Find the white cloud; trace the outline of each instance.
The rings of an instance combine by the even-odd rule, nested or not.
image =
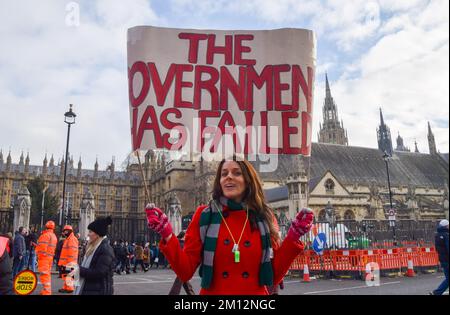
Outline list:
[[[66,126],[62,120],[69,103],[74,103],[74,110],[78,114],[77,123],[73,126],[71,136],[71,153],[75,156],[84,155],[84,165],[93,169],[95,155],[99,155],[99,162],[102,167],[111,160],[111,156],[115,155],[122,160],[130,150],[127,85],[126,72],[126,31],[128,27],[140,24],[157,24],[164,22],[155,15],[147,0],[140,0],[131,2],[103,0],[95,2],[94,7],[90,1],[78,1],[80,12],[80,25],[76,27],[65,25],[66,3],[59,1],[42,1],[39,6],[31,5],[27,2],[19,1],[2,3],[0,14],[2,25],[0,32],[3,42],[0,54],[0,106],[1,110],[0,123],[2,130],[0,137],[0,146],[6,151],[11,145],[13,158],[17,161],[21,149],[30,150],[32,163],[41,164],[45,150],[59,157],[65,150]]]
[[[443,152],[449,150],[448,125],[449,85],[448,1],[444,0],[380,0],[376,1],[348,0],[344,6],[342,0],[316,1],[277,0],[249,1],[227,0],[170,0],[168,11],[156,13],[152,6],[155,2],[140,0],[128,2],[118,0],[76,1],[80,6],[80,26],[71,28],[65,24],[67,1],[47,0],[36,3],[29,1],[3,1],[0,13],[2,46],[0,52],[0,146],[4,153],[11,147],[14,160],[17,161],[21,150],[30,150],[32,164],[40,164],[46,150],[61,159],[65,148],[66,126],[63,121],[63,114],[72,102],[78,117],[71,136],[71,151],[75,159],[82,154],[84,167],[92,168],[97,154],[102,169],[114,154],[118,165],[131,149],[129,125],[126,68],[126,29],[131,26],[145,24],[171,26],[186,23],[191,27],[212,27],[219,18],[232,21],[233,28],[252,25],[256,28],[307,27],[317,31],[321,56],[317,70],[318,83],[315,92],[314,140],[322,117],[321,110],[324,97],[323,72],[333,72],[332,92],[338,105],[340,117],[348,130],[351,145],[376,147],[376,128],[378,124],[378,107],[382,106],[394,138],[400,133],[411,148],[416,137],[421,151],[427,151],[427,121],[431,121],[438,147]]]
[[[378,1],[383,9],[384,10],[388,12],[394,12],[412,10],[416,10],[417,8],[421,8],[426,5],[429,1],[427,0],[378,0]],[[431,0],[434,1],[436,0]]]
[[[427,132],[427,121],[431,122],[438,147],[443,152],[449,152],[448,129],[449,97],[448,93],[449,77],[449,62],[448,19],[436,24],[429,24],[427,19],[433,19],[429,13],[430,6],[436,9],[433,0],[429,7],[421,13],[407,18],[403,16],[400,20],[409,21],[420,21],[429,27],[419,27],[417,23],[406,22],[398,32],[389,34],[383,37],[360,58],[358,62],[354,62],[352,72],[358,71],[360,76],[351,79],[344,73],[338,81],[332,84],[332,90],[339,107],[340,115],[349,130],[349,140],[352,145],[377,147],[375,130],[379,122],[378,115],[378,108],[382,107],[387,122],[391,129],[394,142],[399,131],[406,142],[413,150],[414,146],[414,138],[418,141],[421,152],[428,151]],[[315,100],[323,100],[323,92],[319,92]],[[398,24],[395,20],[392,25]]]

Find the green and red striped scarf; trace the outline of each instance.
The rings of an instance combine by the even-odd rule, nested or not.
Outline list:
[[[223,204],[232,210],[238,210],[245,209],[244,205],[235,202],[229,199],[222,197],[220,201],[212,200],[206,208],[202,211],[200,219],[200,234],[203,245],[203,251],[202,264],[199,272],[202,279],[201,284],[202,288],[207,289],[211,286],[213,276],[214,260],[220,226],[222,221],[222,217],[218,210],[223,211]],[[273,255],[273,251],[271,242],[269,226],[260,216],[257,216],[257,223],[261,237],[262,251],[260,268],[259,273],[259,284],[262,286],[269,286],[273,285],[273,272],[271,260]]]

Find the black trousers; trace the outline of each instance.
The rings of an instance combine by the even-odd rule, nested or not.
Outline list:
[[[133,271],[135,272],[138,265],[140,265],[141,266],[143,271],[146,271],[146,268],[143,262],[143,260],[137,260],[136,258],[134,265]]]
[[[120,259],[119,257],[120,267],[120,271],[122,272],[126,270],[128,272],[130,271],[130,267],[129,260],[127,257],[121,257]]]

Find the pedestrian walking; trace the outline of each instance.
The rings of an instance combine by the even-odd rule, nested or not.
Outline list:
[[[129,266],[133,266],[135,261],[135,243],[127,243],[128,259],[128,264]]]
[[[113,248],[114,254],[116,259],[115,260],[115,272],[119,273],[120,267],[119,253],[120,249],[120,242],[116,241],[114,241],[112,246]]]
[[[25,236],[27,231],[25,227],[19,227],[18,231],[15,232],[14,242],[13,249],[13,278],[20,272],[23,270],[24,266],[26,250]]]
[[[62,233],[59,238],[57,244],[54,257],[54,263],[58,272],[58,278],[62,278],[62,271],[64,271],[60,268],[59,261],[60,257],[63,244],[64,244],[65,238],[64,234]]]
[[[143,261],[144,265],[147,270],[150,268],[151,256],[150,244],[147,242],[144,247]]]
[[[120,246],[120,247],[118,251],[118,258],[120,266],[119,272],[117,273],[121,274],[125,272],[127,273],[125,274],[130,274],[129,255],[128,248],[126,244],[127,243],[122,240],[121,239]]]
[[[440,263],[444,273],[445,278],[438,288],[429,293],[432,295],[442,295],[449,287],[449,220],[441,220],[437,229],[437,232],[435,236],[435,246],[438,253]]]
[[[43,287],[40,293],[42,295],[52,295],[51,286],[51,271],[57,243],[57,239],[55,233],[54,235],[55,223],[52,221],[48,221],[45,226],[46,230],[43,231],[38,240],[37,243],[36,251],[38,259],[38,269],[40,276],[40,281]]]
[[[133,271],[135,274],[136,272],[137,265],[140,265],[143,271],[146,272],[148,271],[143,262],[144,258],[144,249],[141,245],[139,242],[135,247],[135,261]]]
[[[12,272],[11,259],[12,253],[10,245],[10,241],[8,237],[4,236],[0,236],[0,295],[13,295],[13,283]]]
[[[79,269],[79,277],[80,281],[76,284],[77,286],[75,292],[76,295],[112,295],[114,291],[113,286],[113,277],[115,262],[114,252],[106,236],[107,235],[108,227],[112,222],[111,216],[106,218],[99,218],[88,225],[88,231],[89,241],[83,261]],[[74,276],[76,272],[73,272],[69,275]]]
[[[155,244],[153,244],[152,249],[152,257],[150,269],[151,268],[153,267],[153,264],[156,264],[156,269],[160,268],[159,267],[159,249],[157,245]]]
[[[78,261],[78,257],[79,243],[77,238],[73,232],[72,226],[66,225],[63,229],[63,233],[65,237],[62,247],[59,260],[58,262],[58,266],[62,271],[63,287],[58,291],[61,293],[73,293],[74,289],[73,278],[67,276],[71,269],[74,268]]]
[[[30,229],[25,237],[26,248],[26,252],[24,266],[25,268],[30,270],[34,272],[36,272],[36,254],[35,249],[37,245],[37,236],[35,232],[35,229]]]
[[[167,268],[169,263],[165,256],[164,257],[164,253],[159,249],[158,251],[158,255],[159,265],[162,265],[165,270]]]
[[[198,207],[186,232],[184,250],[180,247],[178,239],[173,235],[172,228],[167,216],[158,208],[151,204],[147,205],[146,212],[149,227],[161,235],[160,248],[178,277],[184,282],[189,281],[200,264],[201,288],[200,294],[237,295],[265,295],[269,293],[267,287],[279,284],[284,277],[294,259],[303,252],[304,244],[298,239],[310,231],[314,217],[311,209],[302,209],[291,224],[287,236],[281,244],[279,234],[274,223],[276,218],[272,210],[266,203],[261,182],[251,163],[234,158],[220,161],[213,187],[212,201],[208,204]]]

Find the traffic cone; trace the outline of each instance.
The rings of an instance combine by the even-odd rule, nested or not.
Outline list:
[[[408,277],[414,277],[415,275],[413,264],[413,262],[410,255],[409,257],[408,255],[408,267],[406,275]]]
[[[310,281],[309,269],[307,264],[304,264],[303,280],[303,282],[310,282],[311,280]]]

